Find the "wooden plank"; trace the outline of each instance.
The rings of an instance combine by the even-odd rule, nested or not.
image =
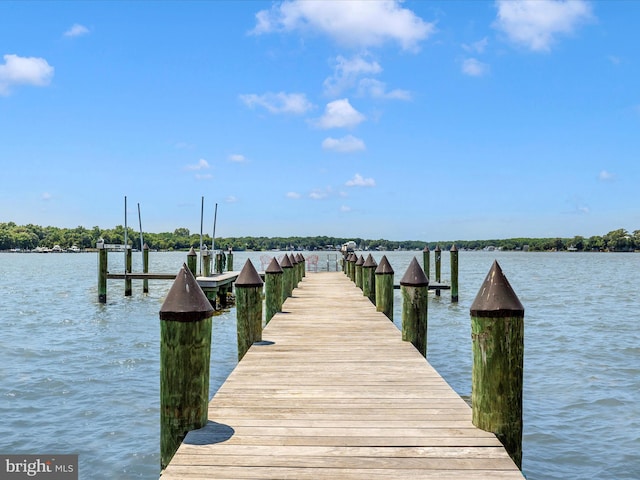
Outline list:
[[[522,475],[495,436],[472,426],[470,409],[410,343],[403,342],[398,328],[371,304],[343,273],[308,274],[263,331],[263,341],[251,347],[209,404],[209,423],[202,429],[190,432],[162,476],[162,480],[245,478],[354,479],[523,479]]]

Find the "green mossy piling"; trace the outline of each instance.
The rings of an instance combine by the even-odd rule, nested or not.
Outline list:
[[[262,340],[262,296],[263,282],[250,260],[248,258],[235,283],[236,301],[237,327],[238,361],[242,359],[253,343],[258,342]]]
[[[149,248],[147,244],[145,243],[143,247],[143,273],[148,273],[149,271]],[[148,279],[144,279],[143,282],[143,293],[146,293],[145,294],[149,292],[149,284]]]
[[[282,291],[283,287],[283,282],[284,272],[274,256],[265,271],[265,323],[268,324],[275,314],[282,311],[283,295]]]
[[[383,256],[375,271],[375,280],[376,310],[384,313],[393,322],[394,277],[394,272],[386,256]]]
[[[454,243],[450,250],[450,259],[451,281],[451,303],[458,303],[458,250]]]
[[[402,339],[412,343],[419,352],[426,358],[427,354],[428,290],[428,279],[415,257],[414,257],[400,282],[403,301],[402,314]]]
[[[441,283],[441,249],[439,245],[434,249],[435,271],[435,279],[437,283]],[[441,295],[441,290],[436,288],[435,293],[436,297]]]
[[[125,269],[124,292],[124,296],[132,296],[132,282],[131,278],[126,275],[128,273],[132,273],[132,249],[125,245]]]
[[[375,294],[375,271],[377,264],[370,253],[362,266],[362,285],[363,295],[368,297],[371,302],[375,305],[376,301]]]
[[[191,248],[187,254],[187,266],[193,275],[196,276],[197,274],[197,255],[193,247],[191,247]]]
[[[214,311],[186,264],[182,266],[160,310],[160,417],[161,469],[166,467],[189,430],[205,427],[208,417],[208,405],[212,318]]]
[[[470,309],[473,359],[472,376],[472,421],[475,426],[495,434],[520,469],[522,462],[522,401],[523,379],[524,337],[524,308],[503,273],[498,263],[494,261],[493,265],[479,291]]]
[[[108,252],[103,243],[99,243],[98,246],[98,299],[99,303],[106,303],[107,299],[107,285],[108,263]]]

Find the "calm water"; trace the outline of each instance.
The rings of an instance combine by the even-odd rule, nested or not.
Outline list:
[[[123,298],[123,281],[109,281],[108,305],[97,304],[97,254],[0,254],[0,453],[76,453],[80,455],[80,479],[157,479],[159,472],[159,309],[171,282],[150,282],[150,295],[141,294],[141,283],[134,281],[134,296]],[[429,360],[460,395],[470,396],[471,357],[469,308],[494,259],[498,261],[525,308],[524,471],[528,479],[640,479],[640,298],[640,254],[605,254],[460,252],[460,303],[451,305],[447,290],[440,299],[430,297],[428,342]],[[235,310],[213,317],[211,395],[235,366]],[[184,253],[151,253],[151,270],[177,272],[186,258]],[[398,282],[414,254],[422,259],[422,252],[387,252]],[[236,269],[249,257],[259,269],[259,253],[235,253]],[[123,253],[109,254],[109,271],[122,271]],[[449,253],[443,252],[443,279],[449,279]],[[400,319],[400,297],[396,290],[396,324]],[[141,271],[140,253],[134,255],[134,271]]]

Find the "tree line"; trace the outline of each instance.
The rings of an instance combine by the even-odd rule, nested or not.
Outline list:
[[[640,250],[640,230],[636,230],[631,233],[621,228],[600,236],[564,238],[521,238],[478,240],[463,240],[434,242],[416,241],[396,241],[381,239],[348,238],[324,236],[304,237],[255,237],[251,236],[215,238],[215,248],[227,250],[231,247],[234,251],[289,250],[321,250],[336,249],[348,241],[354,241],[360,249],[389,251],[401,249],[406,250],[421,250],[427,245],[432,249],[439,245],[442,250],[449,250],[454,243],[460,249],[478,250],[489,248],[508,250],[553,251],[631,251]],[[105,229],[95,226],[90,229],[80,226],[74,228],[44,227],[32,224],[24,225],[17,225],[13,222],[0,223],[0,250],[18,249],[27,251],[40,247],[52,248],[57,245],[64,249],[76,246],[81,249],[94,248],[98,240],[103,239],[106,244],[124,244],[124,227],[120,225],[110,229]],[[173,232],[153,233],[143,233],[143,240],[151,250],[187,250],[193,247],[198,249],[200,244],[200,234],[193,234],[186,228],[177,228]],[[127,231],[128,244],[137,249],[141,249],[139,232],[135,232],[131,227]],[[211,235],[205,234],[202,239],[208,248],[212,247]]]

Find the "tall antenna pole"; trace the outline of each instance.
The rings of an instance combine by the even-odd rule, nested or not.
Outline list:
[[[200,273],[202,276],[202,263],[203,241],[203,222],[204,200],[204,196],[202,196],[201,199],[201,215],[200,236]]]
[[[124,200],[124,241],[125,259],[126,257],[126,252],[128,244],[127,227],[127,198],[125,195]]]
[[[213,233],[212,246],[212,251],[215,251],[215,240],[216,228],[217,216],[217,212],[218,204],[217,203],[215,204],[214,219]]]
[[[143,239],[143,233],[141,221],[141,214],[140,205],[139,203],[137,204],[138,210],[139,223],[140,237],[140,251],[143,252],[143,244],[144,246]]]

